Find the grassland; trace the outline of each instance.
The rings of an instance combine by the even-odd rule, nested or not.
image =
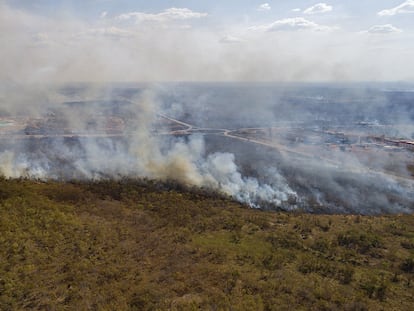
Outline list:
[[[63,183],[0,179],[0,310],[412,310],[414,303],[414,215],[375,216],[323,215],[267,212],[250,209],[223,197],[219,197],[200,189],[185,189],[175,184],[138,180]]]

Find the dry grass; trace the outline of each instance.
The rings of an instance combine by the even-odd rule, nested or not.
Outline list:
[[[265,212],[249,209],[239,204],[199,189],[188,190],[176,185],[139,180],[109,181],[90,183],[64,183],[1,179],[0,185],[0,310],[296,310],[411,310],[414,302],[414,215],[403,215],[370,217],[337,215],[314,215]]]

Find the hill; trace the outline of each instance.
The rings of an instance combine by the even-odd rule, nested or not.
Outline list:
[[[251,209],[202,189],[187,189],[173,183],[163,183],[145,180],[131,180],[66,183],[0,179],[0,310],[7,310],[295,310],[411,310],[414,303],[414,215],[367,216],[349,215],[320,215],[268,212]]]

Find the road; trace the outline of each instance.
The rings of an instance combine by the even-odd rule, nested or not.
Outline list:
[[[405,184],[409,184],[414,188],[414,180],[403,176],[397,175],[391,172],[377,171],[364,166],[353,166],[335,161],[329,158],[323,157],[302,151],[279,143],[275,141],[271,141],[254,138],[244,137],[236,133],[246,132],[250,130],[266,131],[269,128],[247,128],[234,130],[228,129],[204,128],[200,128],[193,125],[158,112],[159,117],[174,123],[184,128],[183,129],[167,131],[155,134],[158,135],[167,135],[182,136],[195,134],[214,135],[221,136],[274,149],[286,156],[297,156],[320,165],[321,161],[325,167],[329,166],[333,169],[340,170],[357,174],[375,174],[379,177],[393,178]],[[44,139],[47,138],[117,138],[128,137],[128,134],[120,133],[113,134],[107,133],[66,133],[62,134],[30,134],[0,135],[0,140]]]

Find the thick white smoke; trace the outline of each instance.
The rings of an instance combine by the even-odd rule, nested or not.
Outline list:
[[[131,112],[133,116],[128,123],[129,131],[124,139],[84,139],[79,141],[80,145],[72,146],[65,144],[63,138],[54,138],[47,149],[39,147],[35,156],[27,155],[24,150],[19,152],[8,150],[0,153],[0,173],[6,177],[14,178],[25,177],[43,179],[77,178],[98,180],[102,178],[141,177],[163,180],[174,180],[186,185],[208,188],[230,196],[239,201],[248,204],[253,207],[260,207],[260,202],[265,202],[274,206],[279,206],[290,198],[297,196],[284,179],[274,167],[271,171],[272,184],[262,184],[255,177],[243,177],[235,161],[235,156],[230,153],[214,153],[207,155],[205,151],[204,139],[202,135],[193,135],[186,139],[180,138],[162,139],[153,133],[153,124],[159,113],[159,107],[151,91],[145,91],[139,98],[132,102],[133,106]],[[73,113],[64,115],[75,119],[68,122],[80,122],[81,118]],[[64,167],[58,164],[64,162]]]

